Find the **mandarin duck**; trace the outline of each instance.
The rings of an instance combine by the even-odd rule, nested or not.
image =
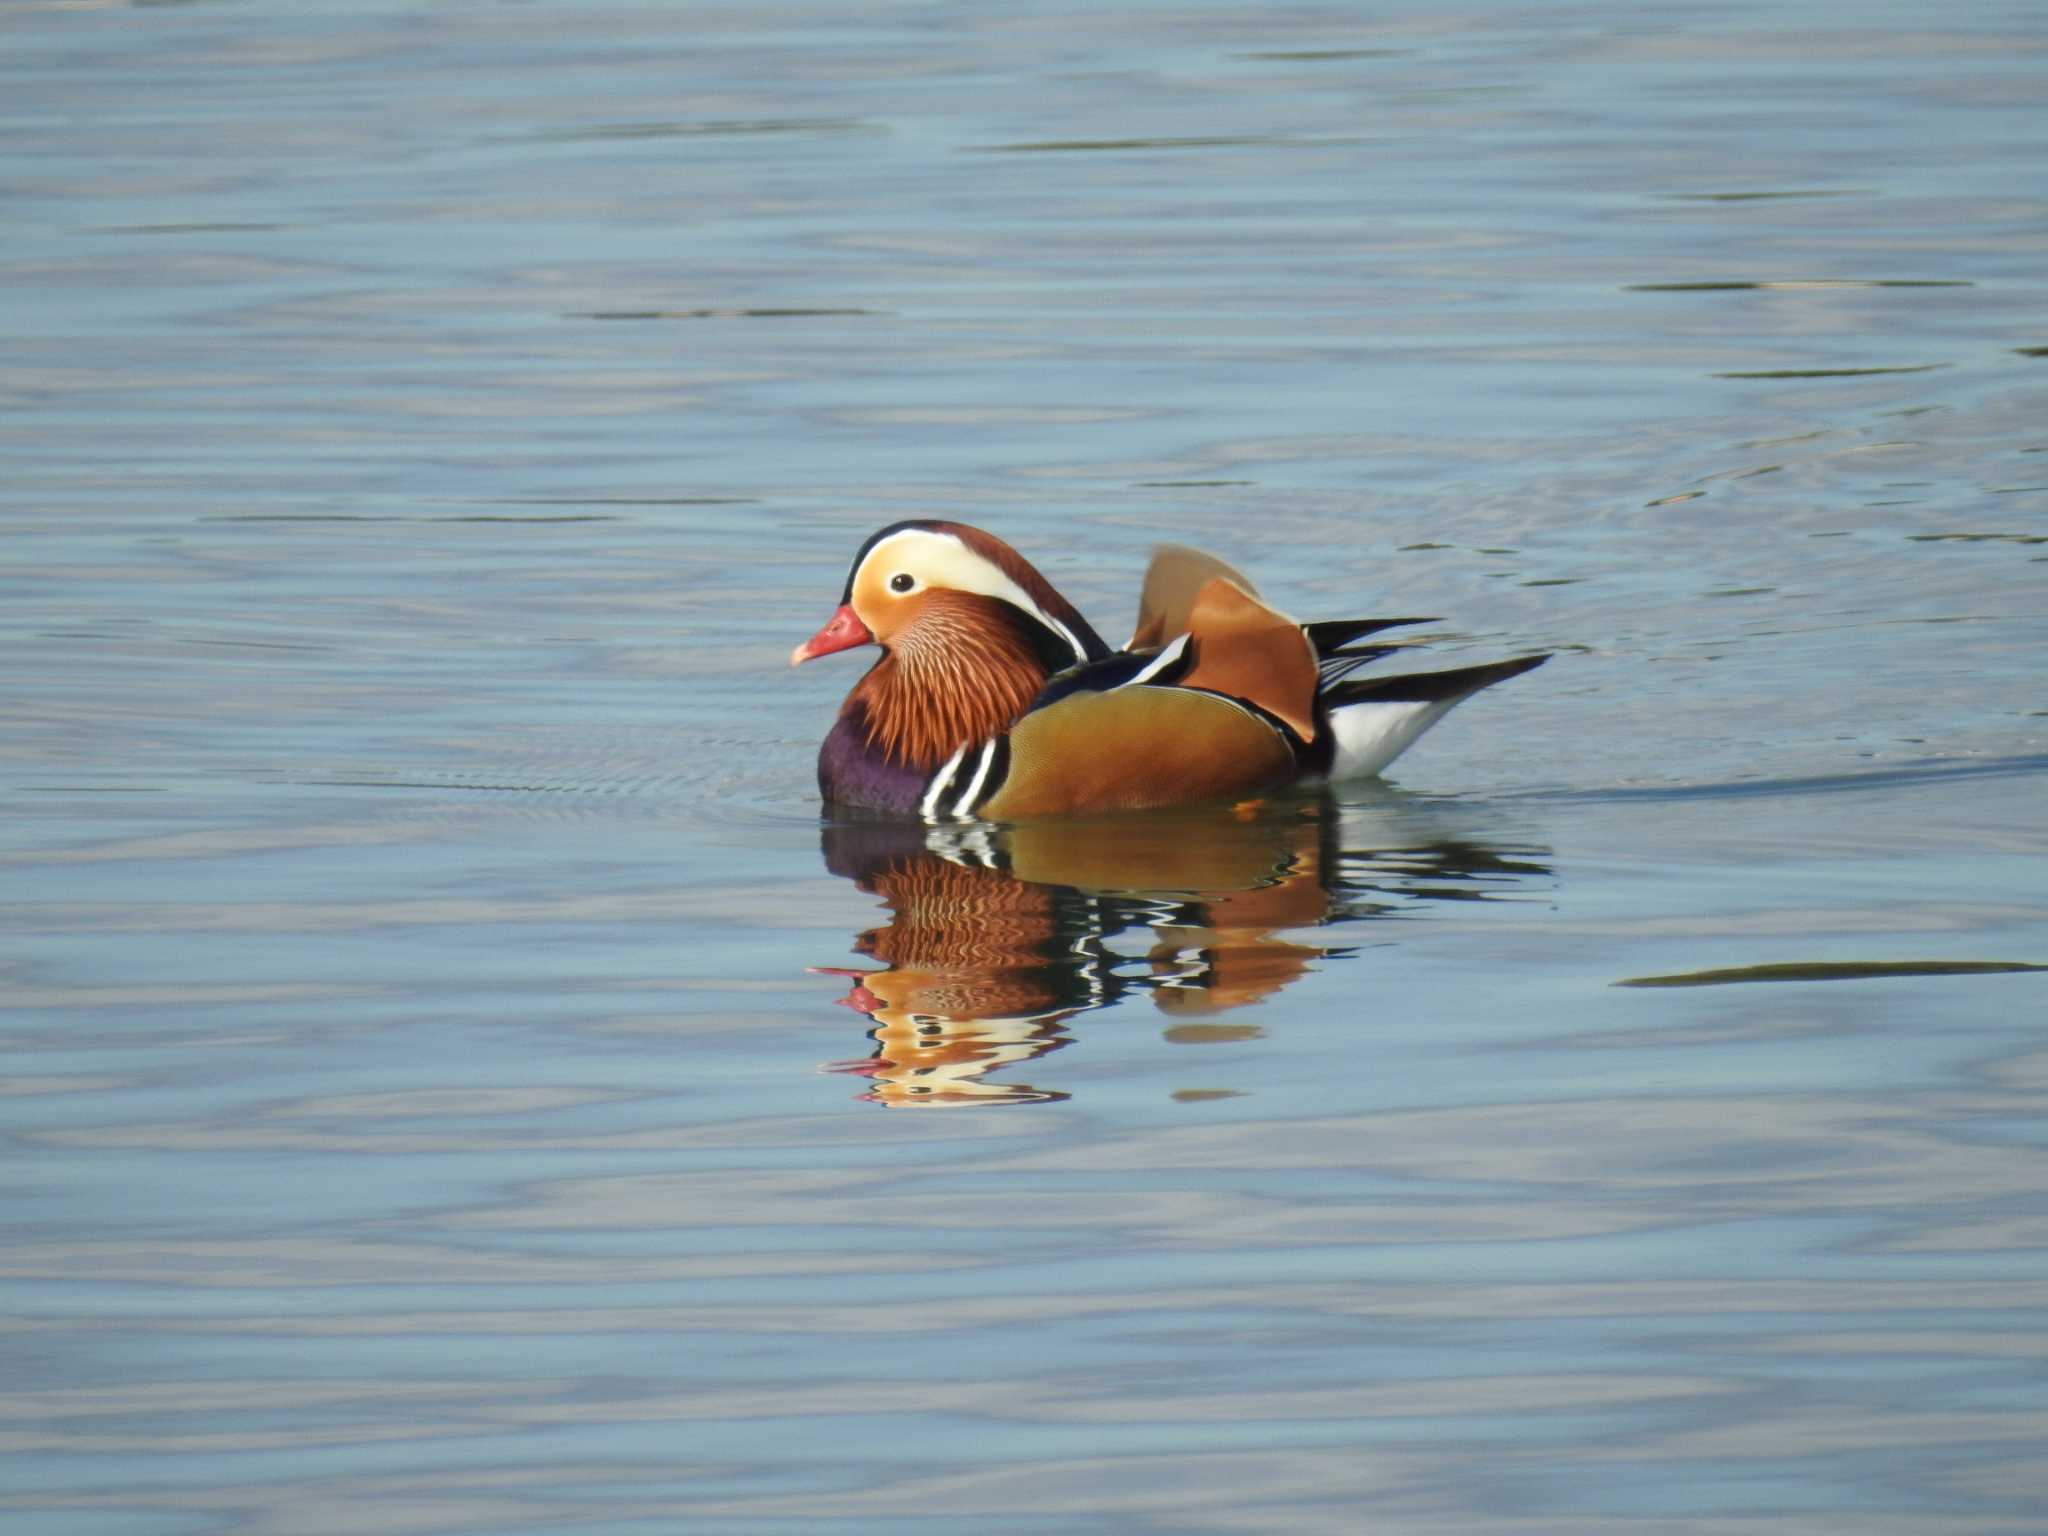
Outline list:
[[[1549,659],[1542,654],[1436,672],[1353,680],[1352,672],[1402,647],[1358,641],[1423,618],[1359,619],[1297,623],[1265,603],[1247,579],[1216,557],[1177,545],[1157,550],[1142,586],[1136,630],[1125,648],[1113,651],[1039,571],[1005,542],[977,528],[948,521],[910,520],[880,529],[856,553],[838,609],[816,635],[793,651],[791,665],[872,642],[883,654],[851,690],[819,753],[819,784],[826,802],[942,821],[1013,821],[1142,809],[1258,794],[1298,780],[1358,778],[1377,774],[1460,701]]]

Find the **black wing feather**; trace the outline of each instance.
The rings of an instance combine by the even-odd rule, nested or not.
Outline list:
[[[1318,662],[1319,688],[1328,688],[1367,664],[1407,648],[1399,645],[1382,645],[1349,648],[1321,657]]]
[[[1074,666],[1050,678],[1031,706],[1032,710],[1041,709],[1069,695],[1083,691],[1106,692],[1128,683],[1156,661],[1164,647],[1154,647],[1135,651],[1120,651],[1101,659]],[[1148,680],[1159,685],[1172,685],[1190,670],[1195,661],[1196,647],[1190,640],[1180,656]]]
[[[1437,672],[1388,676],[1341,683],[1322,692],[1318,700],[1330,709],[1363,702],[1431,702],[1460,698],[1538,667],[1549,659],[1549,653]]]
[[[1301,626],[1320,656],[1328,657],[1350,642],[1386,629],[1440,621],[1433,617],[1400,617],[1314,621]]]

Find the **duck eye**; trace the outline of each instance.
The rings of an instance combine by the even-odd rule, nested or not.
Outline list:
[[[910,573],[899,573],[891,577],[889,584],[891,590],[898,593],[905,593],[911,590],[915,585],[915,579]]]

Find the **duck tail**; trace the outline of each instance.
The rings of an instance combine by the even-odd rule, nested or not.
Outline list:
[[[1316,702],[1328,725],[1329,760],[1321,769],[1331,780],[1364,777],[1379,773],[1455,706],[1485,688],[1532,670],[1550,659],[1547,653],[1443,671],[1398,675],[1337,682],[1322,689]]]

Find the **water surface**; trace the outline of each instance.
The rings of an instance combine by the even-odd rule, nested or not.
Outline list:
[[[2047,966],[2048,318],[2048,40],[2036,9],[1721,5],[1672,13],[1484,4],[1450,12],[1204,6],[250,6],[16,6],[0,59],[9,237],[0,253],[0,715],[0,1036],[6,1044],[0,1511],[23,1533],[1330,1532],[2013,1533],[2041,1528]],[[1420,612],[1446,665],[1554,649],[1551,665],[1469,703],[1378,784],[1217,816],[991,833],[990,849],[818,815],[810,759],[857,661],[783,662],[829,611],[865,532],[915,515],[961,516],[1015,542],[1110,634],[1160,538],[1214,546],[1302,617]]]

